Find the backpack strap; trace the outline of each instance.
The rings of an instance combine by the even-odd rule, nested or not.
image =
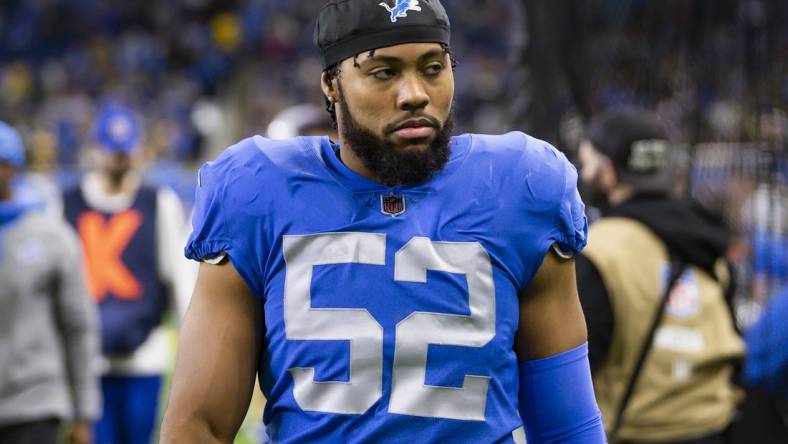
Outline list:
[[[676,284],[687,268],[687,264],[682,261],[676,259],[672,259],[670,265],[670,276],[668,281],[653,320],[647,334],[630,378],[618,407],[612,429],[609,436],[611,442],[616,442],[618,439],[618,434],[622,425],[625,412],[634,392],[636,386],[646,360],[652,347],[656,331],[662,321],[669,299],[671,293]]]

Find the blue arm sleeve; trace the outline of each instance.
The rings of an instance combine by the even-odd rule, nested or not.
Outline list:
[[[577,348],[561,354],[544,359],[522,362],[519,367],[520,388],[519,397],[520,413],[524,423],[528,444],[602,444],[607,442],[605,435],[603,421],[595,399],[588,359],[588,343]]]

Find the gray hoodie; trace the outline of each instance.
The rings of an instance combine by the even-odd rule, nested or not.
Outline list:
[[[98,353],[98,343],[95,305],[90,300],[85,286],[81,253],[76,235],[63,221],[37,212],[28,212],[0,227],[0,425],[4,425],[50,418],[95,420],[99,414],[100,401],[98,377],[94,370]]]

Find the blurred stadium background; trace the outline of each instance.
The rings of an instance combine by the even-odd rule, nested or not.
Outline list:
[[[788,138],[788,1],[778,0],[442,0],[453,22],[453,50],[458,59],[456,115],[460,131],[487,132],[521,129],[552,142],[572,156],[588,118],[604,109],[635,104],[654,109],[669,126],[672,138],[680,144],[675,160],[683,191],[725,215],[738,238],[729,252],[738,269],[737,313],[743,328],[752,322],[768,299],[785,286],[788,275]],[[312,43],[313,20],[322,2],[311,0],[161,0],[4,0],[0,5],[0,117],[23,132],[31,173],[61,187],[74,183],[90,162],[86,152],[92,143],[90,129],[96,111],[104,101],[121,101],[133,107],[145,123],[144,169],[151,182],[173,186],[189,209],[197,165],[250,133],[264,134],[276,113],[300,103],[322,104],[318,81],[320,69]],[[255,442],[260,406],[253,410],[239,442]]]

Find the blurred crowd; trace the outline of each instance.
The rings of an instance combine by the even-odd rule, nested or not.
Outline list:
[[[0,118],[24,130],[35,169],[79,166],[90,120],[99,104],[107,100],[121,101],[136,109],[145,120],[147,154],[151,160],[196,161],[249,133],[262,133],[277,111],[302,102],[321,103],[317,81],[320,69],[312,42],[312,22],[321,2],[252,0],[241,1],[175,0],[165,2],[76,0],[44,0],[32,2],[12,0],[0,4],[0,105]],[[495,132],[514,127],[530,127],[539,135],[571,150],[576,148],[576,115],[587,121],[594,113],[613,106],[630,105],[648,106],[670,121],[676,136],[688,142],[786,138],[788,91],[788,30],[788,6],[774,0],[664,1],[562,0],[545,9],[537,2],[510,0],[445,0],[445,5],[454,23],[453,50],[458,60],[456,117],[460,131]],[[530,56],[529,49],[544,47],[543,51]],[[547,114],[544,125],[538,117]]]
[[[265,132],[266,125],[278,111],[300,102],[319,102],[319,66],[312,43],[312,20],[321,3],[309,2],[178,0],[154,3],[139,1],[52,0],[35,2],[9,1],[0,5],[0,91],[0,118],[24,130],[33,168],[43,170],[80,165],[82,149],[89,142],[89,123],[102,101],[120,101],[134,108],[144,119],[147,158],[186,161],[203,159],[206,150],[215,150],[246,134]],[[465,14],[462,3],[449,1],[446,5],[455,13],[458,32],[455,50],[463,59],[457,75],[461,86],[457,97],[462,105],[458,118],[467,126],[490,126],[502,120],[492,104],[505,96],[500,76],[505,70],[511,46],[511,1],[479,2]]]

